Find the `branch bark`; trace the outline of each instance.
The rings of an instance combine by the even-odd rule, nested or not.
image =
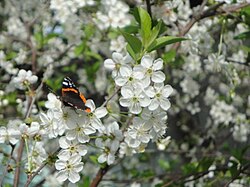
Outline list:
[[[101,181],[104,175],[108,172],[109,167],[107,164],[104,168],[100,168],[96,175],[96,176],[93,180],[90,186],[91,187],[97,187]]]

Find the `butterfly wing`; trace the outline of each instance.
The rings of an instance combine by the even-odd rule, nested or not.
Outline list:
[[[73,82],[69,77],[65,77],[62,83],[62,100],[64,104],[64,105],[73,107],[74,108],[84,110],[89,109],[85,106],[86,100],[82,93],[80,93],[78,89]]]

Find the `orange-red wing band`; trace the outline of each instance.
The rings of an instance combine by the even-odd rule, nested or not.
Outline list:
[[[90,113],[91,112],[90,108],[88,108],[84,110],[86,111],[84,112]]]
[[[86,99],[82,93],[80,93],[80,97],[85,104],[86,104]]]
[[[62,94],[64,92],[71,91],[77,93],[78,93],[78,90],[77,90],[73,88],[62,88]],[[85,98],[85,100],[86,100],[86,99]]]

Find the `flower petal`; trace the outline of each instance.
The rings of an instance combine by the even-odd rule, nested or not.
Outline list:
[[[165,78],[165,74],[161,71],[156,71],[158,72],[153,72],[152,77],[152,81],[156,83],[160,83],[164,82]]]
[[[141,65],[146,68],[150,68],[152,66],[153,62],[153,58],[151,56],[147,55],[146,55],[142,57],[141,61]]]
[[[169,109],[171,105],[168,99],[164,98],[162,100],[161,98],[160,104],[161,108],[166,111],[167,110]]]

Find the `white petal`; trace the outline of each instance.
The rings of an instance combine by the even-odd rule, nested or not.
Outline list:
[[[79,163],[81,161],[81,157],[80,156],[76,154],[77,155],[74,155],[69,158],[69,162],[72,163]]]
[[[145,94],[146,92],[147,96],[151,97],[151,98],[155,96],[156,93],[155,92],[154,88],[151,86],[147,87],[145,90]]]
[[[151,82],[150,75],[145,75],[147,76],[143,76],[145,77],[141,80],[143,85],[143,88],[145,88],[149,86]]]
[[[165,78],[165,74],[161,71],[156,71],[158,72],[153,72],[152,77],[152,81],[156,83],[159,83],[164,82]]]
[[[154,86],[156,93],[157,93],[161,92],[164,87],[164,83],[155,83]]]
[[[59,144],[62,149],[67,149],[70,145],[65,137],[61,137],[59,140]]]
[[[65,161],[59,160],[58,159],[55,163],[55,167],[57,170],[61,170],[65,168],[66,167],[65,163],[66,165]]]
[[[159,101],[155,98],[153,99],[152,99],[150,104],[148,108],[148,109],[152,111],[157,109],[159,106]]]
[[[152,66],[153,62],[153,58],[151,56],[147,55],[146,55],[142,57],[141,61],[141,65],[146,68],[150,68]]]
[[[135,102],[137,103],[132,103],[130,107],[129,108],[131,113],[135,114],[139,114],[142,110],[142,109],[139,102]]]
[[[89,142],[90,139],[89,136],[88,136],[84,134],[80,134],[77,139],[80,143],[84,143]]]
[[[90,109],[92,113],[95,109],[96,108],[95,105],[94,101],[92,99],[88,99],[86,102],[86,105],[89,109],[90,107]]]
[[[113,154],[109,154],[107,160],[107,164],[109,165],[113,164],[115,160],[115,156]]]
[[[71,183],[75,183],[79,181],[80,180],[80,176],[77,172],[73,171],[72,170],[69,174],[69,177],[68,178]]]
[[[98,162],[101,163],[102,163],[106,162],[107,158],[107,155],[105,154],[101,154],[98,158]]]
[[[127,99],[122,97],[122,98],[119,99],[120,105],[124,107],[126,107],[130,106],[130,99]]]
[[[140,142],[147,143],[150,141],[150,137],[145,135],[143,136],[142,136],[140,140],[142,141]]]
[[[115,64],[113,60],[111,59],[106,59],[104,62],[104,67],[108,69],[113,70],[115,68]]]
[[[64,161],[64,167],[60,169],[56,168],[59,170],[63,169],[65,167],[65,163],[69,158],[71,155],[70,151],[67,149],[68,150],[63,150],[63,149],[57,154],[59,155],[57,155],[59,159]]]
[[[133,69],[133,75],[136,79],[141,80],[144,76],[145,72],[144,74],[144,67],[143,67],[139,65],[137,67],[136,65]]]
[[[169,94],[170,96],[173,91],[173,89],[170,85],[166,85],[166,87],[165,85],[162,91],[162,95],[167,98],[168,96],[169,98]]]
[[[134,93],[131,87],[127,86],[125,86],[121,88],[121,95],[125,98],[132,98],[134,95]]]
[[[156,59],[153,64],[153,68],[151,68],[155,71],[159,70],[163,68],[163,60],[159,58],[160,59]]]
[[[162,109],[166,111],[167,110],[169,109],[171,105],[168,99],[163,98],[163,99],[160,100],[160,105]]]
[[[101,118],[107,115],[107,109],[104,107],[100,107],[95,110],[95,114],[97,118]]]
[[[120,72],[121,76],[124,77],[128,77],[132,75],[132,68],[130,66],[124,65],[122,67],[121,65]]]
[[[140,98],[139,99],[140,105],[143,107],[147,107],[150,103],[151,101],[149,97],[145,95],[144,97]]]
[[[115,79],[115,81],[116,85],[121,86],[123,86],[127,83],[128,79],[121,76],[117,76]]]
[[[76,172],[80,172],[83,168],[83,164],[84,163],[80,162],[76,164],[74,164],[74,171]]]
[[[91,125],[96,129],[100,129],[104,126],[103,125],[100,119],[96,118],[93,118],[91,122]]]
[[[120,62],[124,59],[123,58],[122,54],[117,52],[113,52],[112,55],[112,57],[116,63],[122,63]]]
[[[87,135],[92,134],[96,132],[95,128],[91,126],[88,126],[84,128],[84,133]]]
[[[71,130],[66,133],[66,138],[69,140],[74,140],[76,138],[77,134],[75,130]]]
[[[61,171],[59,171],[56,175],[56,179],[57,177],[58,181],[66,181],[68,179],[68,175],[67,171],[63,170]]]

